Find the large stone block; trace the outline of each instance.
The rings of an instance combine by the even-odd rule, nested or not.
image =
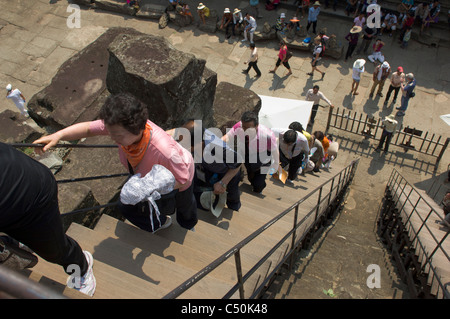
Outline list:
[[[111,28],[84,49],[62,64],[57,73],[52,80],[51,84],[46,87],[31,98],[28,104],[29,113],[38,125],[42,127],[47,127],[53,130],[58,130],[80,121],[80,119],[87,120],[91,120],[96,117],[100,106],[96,102],[97,98],[106,90],[106,78],[109,55],[107,49],[109,45],[118,34],[125,32],[132,34],[136,30],[125,28]]]
[[[30,126],[26,124],[25,119],[20,113],[9,110],[4,110],[0,115],[0,141],[7,143],[30,143],[38,138],[43,135]]]
[[[227,82],[221,82],[217,85],[213,109],[213,120],[210,126],[220,128],[226,127],[230,128],[241,119],[242,114],[247,111],[252,111],[258,114],[262,105],[261,99],[257,94],[250,90]]]
[[[217,81],[217,75],[205,67],[206,61],[202,59],[197,59],[194,55],[182,52],[176,49],[163,37],[141,34],[128,34],[124,33],[116,37],[109,47],[110,55],[106,82],[108,90],[113,94],[124,92],[128,92],[139,98],[147,105],[150,119],[163,128],[170,128],[180,124],[180,120],[192,115],[201,116],[204,120],[212,107],[215,88]]]

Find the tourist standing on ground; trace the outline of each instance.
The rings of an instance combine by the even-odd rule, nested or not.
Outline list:
[[[243,70],[242,72],[245,74],[248,74],[251,68],[253,68],[257,74],[256,76],[259,77],[261,76],[261,73],[257,65],[258,59],[258,51],[254,43],[250,43],[250,48],[251,52],[248,61],[245,61],[244,64],[248,64],[248,68]]]
[[[357,91],[357,90],[359,86],[361,75],[365,70],[364,66],[366,62],[364,59],[359,59],[354,62],[353,67],[352,80],[353,78],[352,85],[352,86],[350,94],[356,95],[360,94]]]
[[[317,110],[318,112],[319,103],[321,99],[325,101],[332,108],[334,108],[334,106],[328,98],[320,91],[319,90],[319,86],[315,85],[313,88],[308,90],[306,94],[306,101],[313,101],[313,105],[310,120],[311,125],[314,124],[314,120],[316,116]]]
[[[362,28],[359,26],[353,26],[349,33],[345,36],[345,38],[349,43],[345,58],[346,63],[349,57],[350,59],[354,51],[357,46],[359,37],[359,33],[361,32]]]
[[[313,27],[313,33],[316,34],[317,21],[319,13],[320,13],[320,4],[317,0],[310,9],[309,7],[308,13],[307,26],[306,30],[309,31],[310,26],[312,25]]]
[[[280,47],[278,55],[278,58],[274,69],[269,71],[269,73],[275,73],[278,68],[281,64],[283,64],[285,68],[289,71],[286,75],[286,76],[292,74],[291,68],[289,64],[288,50],[287,45],[283,42],[281,42],[279,43]]]
[[[17,88],[13,90],[11,84],[6,85],[6,92],[7,90],[6,97],[7,99],[11,99],[24,117],[29,117],[28,111],[25,107],[26,100],[21,91]]]
[[[321,59],[321,57],[323,54],[323,45],[320,37],[316,37],[314,40],[314,44],[313,55],[311,63],[312,67],[312,72],[306,74],[312,76],[314,75],[314,71],[318,71],[322,75],[322,79],[324,78],[325,74],[326,73],[322,71],[317,68],[318,63]]]
[[[401,86],[402,95],[401,100],[401,106],[396,108],[398,110],[397,115],[398,116],[404,116],[407,109],[410,98],[414,97],[415,96],[414,89],[416,85],[416,81],[414,77],[413,73],[409,73],[406,75],[406,79],[407,83],[402,83]]]
[[[370,27],[366,25],[364,28],[364,33],[362,38],[362,42],[357,51],[358,56],[362,50],[364,54],[367,54],[367,49],[368,49],[373,38],[375,34],[375,29]]]
[[[387,106],[389,100],[391,95],[392,91],[394,91],[394,94],[392,104],[395,105],[398,93],[400,89],[401,85],[405,80],[405,74],[403,73],[403,69],[400,65],[395,73],[393,71],[391,78],[391,82],[384,102],[384,106]]]
[[[170,215],[176,211],[177,223],[184,228],[191,229],[197,224],[197,209],[193,191],[192,181],[194,176],[194,162],[191,153],[180,145],[162,129],[148,119],[148,112],[146,106],[131,94],[122,93],[108,97],[101,109],[99,115],[99,120],[74,124],[53,134],[38,139],[34,143],[46,144],[42,151],[46,151],[51,147],[55,145],[61,140],[70,141],[92,136],[109,135],[119,146],[119,157],[122,164],[128,169],[131,174],[139,174],[143,177],[152,170],[154,165],[161,165],[171,172],[175,179],[174,191],[162,197],[156,201],[161,214],[158,216],[154,211],[150,212],[148,203],[141,202],[136,205],[126,205],[119,202],[119,207],[124,217],[138,227],[150,232],[165,228],[171,225]],[[152,223],[158,218],[159,223]]]
[[[255,17],[258,18],[262,18],[262,16],[260,16],[259,11],[259,7],[258,9],[259,4],[259,0],[250,0],[249,2],[251,7],[253,8],[256,14]]]
[[[383,143],[384,145],[384,154],[388,153],[389,146],[393,135],[396,129],[398,123],[395,119],[395,116],[392,114],[388,116],[382,121],[383,129],[383,131],[378,145],[375,151],[378,152],[383,148]]]
[[[244,29],[244,40],[243,38],[242,42],[248,41],[247,33],[249,33],[250,43],[253,43],[253,38],[255,30],[256,32],[257,24],[255,18],[248,13],[246,13],[244,19],[246,25]]]
[[[73,266],[78,266],[79,285],[69,286],[91,296],[94,294],[96,283],[92,268],[93,260],[91,253],[82,250],[77,242],[65,234],[62,223],[58,203],[58,187],[54,175],[47,167],[21,152],[5,144],[0,143],[0,164],[2,168],[0,172],[0,232],[5,233],[10,237],[27,246],[38,255],[49,262],[61,265],[69,276],[74,270]]]
[[[373,97],[375,89],[378,86],[377,94],[381,97],[383,97],[382,89],[383,89],[385,81],[389,76],[391,72],[390,66],[388,62],[384,61],[381,65],[377,65],[373,73],[373,84],[370,93],[369,97]]]

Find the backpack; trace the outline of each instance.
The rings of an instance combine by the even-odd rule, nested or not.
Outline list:
[[[293,55],[291,51],[288,49],[286,51],[286,55],[285,59],[286,61],[290,59]]]

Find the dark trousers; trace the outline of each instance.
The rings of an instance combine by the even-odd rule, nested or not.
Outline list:
[[[225,28],[226,36],[228,39],[231,35],[229,31],[230,27],[231,29],[233,36],[235,36],[235,26],[231,21]]]
[[[71,274],[73,269],[68,273],[67,267],[71,265],[78,265],[80,268],[80,275],[83,276],[88,269],[88,264],[85,256],[81,248],[77,242],[65,234],[61,220],[58,202],[57,189],[56,181],[55,185],[47,191],[52,193],[51,199],[47,204],[27,212],[22,216],[12,221],[4,218],[0,218],[0,232],[4,233],[27,246],[46,261],[60,265],[63,267],[66,273]]]
[[[345,60],[347,60],[353,53],[357,45],[357,43],[353,44],[351,43],[350,42],[346,53]]]
[[[358,53],[359,55],[362,50],[364,54],[366,54],[372,40],[373,39],[363,39],[361,44],[357,51],[357,55]]]
[[[304,155],[305,154],[301,153],[293,158],[289,159],[285,156],[281,150],[280,151],[280,161],[283,168],[289,164],[288,174],[288,178],[289,180],[293,180],[296,178],[298,169],[301,167],[302,162]]]
[[[389,147],[393,134],[392,132],[389,132],[385,130],[383,130],[382,135],[380,139],[379,144],[377,147],[377,150],[380,150],[383,146],[384,143],[384,152],[388,152]]]
[[[317,20],[312,22],[308,21],[306,30],[308,31],[312,23],[313,27],[313,33],[316,34],[316,32]]]
[[[254,69],[258,76],[261,76],[261,72],[258,67],[257,65],[257,61],[253,62],[249,62],[248,64],[248,67],[246,71],[248,73],[252,67]]]
[[[319,104],[316,104],[312,106],[311,116],[310,119],[310,123],[313,124],[318,110]]]
[[[394,102],[397,98],[397,97],[400,87],[394,87],[391,85],[390,84],[386,97],[385,102],[387,102],[390,98],[390,94],[391,96],[392,91],[394,91],[394,96],[393,98]]]
[[[152,232],[156,230],[165,223],[168,215],[174,214],[176,209],[176,216],[178,224],[184,228],[189,229],[193,228],[197,222],[197,206],[193,191],[193,183],[189,188],[181,192],[177,190],[165,195],[162,195],[160,200],[155,201],[160,212],[159,222],[153,207],[152,208],[153,229],[150,218],[150,210],[148,201],[142,202],[135,205],[126,205],[119,202],[119,208],[124,217],[141,229]]]
[[[278,67],[282,64],[281,63],[289,70],[290,70],[290,66],[288,60],[286,60],[282,63],[280,58],[279,57],[276,63],[276,67]]]
[[[239,183],[241,179],[240,169],[235,176],[231,179],[227,185],[226,192],[227,190],[227,199],[226,203],[228,208],[237,211],[239,211],[241,204],[240,198]],[[203,208],[200,203],[200,197],[202,193],[206,189],[213,189],[213,184],[212,184],[199,180],[196,174],[194,178],[194,193],[197,203],[198,208]],[[214,173],[209,171],[205,171],[205,180],[210,181]],[[225,174],[225,173],[221,174],[217,174],[217,181],[221,180]]]

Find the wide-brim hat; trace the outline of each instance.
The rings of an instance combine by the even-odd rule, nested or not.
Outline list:
[[[359,59],[355,61],[353,66],[354,68],[358,68],[358,69],[365,65],[366,61],[363,59]]]
[[[233,12],[233,14],[235,14],[240,12],[242,11],[237,8],[235,8]]]
[[[387,120],[391,122],[395,121],[395,115],[393,114],[391,114],[387,116],[386,119]]]
[[[199,10],[201,10],[205,8],[205,5],[203,3],[199,3],[198,7],[196,8]]]
[[[360,33],[362,31],[362,27],[358,26],[354,26],[350,31],[350,33],[354,34],[356,33]]]
[[[294,22],[299,22],[300,20],[296,17],[293,18],[289,21]]]
[[[225,8],[224,13],[230,13],[230,9],[229,8]]]
[[[226,203],[227,195],[227,193],[224,193],[217,195],[212,191],[204,191],[200,196],[200,203],[202,207],[206,210],[210,210],[214,216],[219,217]]]
[[[317,2],[314,2],[313,6],[320,6],[320,2],[319,1],[315,1]]]

